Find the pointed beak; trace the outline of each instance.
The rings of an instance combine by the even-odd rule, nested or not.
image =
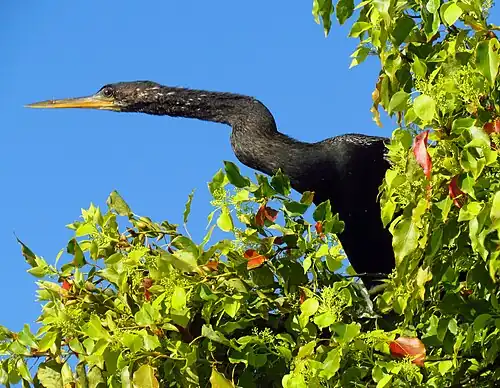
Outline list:
[[[102,96],[96,95],[92,96],[53,100],[48,100],[34,103],[26,105],[26,107],[31,108],[72,108],[95,109],[119,111],[119,105],[111,98],[107,98]]]

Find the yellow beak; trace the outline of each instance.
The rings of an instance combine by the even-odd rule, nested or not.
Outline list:
[[[96,95],[92,96],[53,100],[48,100],[34,103],[26,105],[26,107],[31,108],[75,108],[92,109],[111,110],[115,111],[119,110],[119,107],[112,98],[108,98]]]

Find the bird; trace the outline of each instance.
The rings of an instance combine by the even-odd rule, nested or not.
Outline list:
[[[301,193],[308,191],[314,192],[313,202],[317,205],[329,199],[333,209],[344,223],[344,229],[338,236],[348,260],[367,288],[377,284],[381,274],[390,274],[395,265],[391,234],[382,222],[378,193],[386,172],[390,165],[386,157],[388,138],[354,133],[344,134],[313,143],[296,140],[278,131],[274,117],[267,107],[254,97],[239,94],[166,86],[150,81],[108,83],[91,96],[42,101],[26,105],[31,108],[78,108],[107,110],[117,112],[136,112],[154,115],[189,118],[225,124],[231,127],[230,142],[236,158],[244,165],[271,176],[280,169],[289,178],[292,188]]]

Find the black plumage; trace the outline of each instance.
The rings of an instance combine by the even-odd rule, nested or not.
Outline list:
[[[293,188],[299,192],[315,191],[314,203],[318,204],[330,198],[333,209],[345,223],[345,230],[338,236],[352,266],[360,274],[390,273],[395,264],[390,234],[382,225],[379,205],[377,201],[378,189],[389,166],[384,157],[386,138],[356,134],[345,134],[314,143],[308,143],[295,140],[279,132],[271,112],[257,99],[242,95],[163,86],[149,81],[115,83],[104,86],[94,96],[72,99],[46,101],[29,105],[36,108],[88,108],[192,118],[226,124],[232,127],[231,144],[237,158],[247,166],[267,174],[273,174],[279,167],[289,177]],[[373,275],[361,276],[368,287],[373,284]]]

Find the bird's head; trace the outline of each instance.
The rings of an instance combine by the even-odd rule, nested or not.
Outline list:
[[[78,108],[108,110],[121,112],[134,111],[141,111],[158,98],[158,90],[161,86],[155,82],[147,81],[134,81],[132,82],[122,82],[105,85],[97,92],[90,96],[63,99],[49,100],[33,103],[26,106],[33,108]]]

